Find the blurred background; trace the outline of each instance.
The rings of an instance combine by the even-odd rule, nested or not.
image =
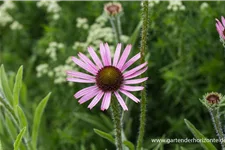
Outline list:
[[[75,64],[70,60],[70,56],[76,55],[80,50],[87,55],[87,46],[93,46],[97,51],[100,42],[108,42],[112,51],[116,45],[110,22],[103,10],[105,2],[79,2],[71,1],[65,2],[43,1],[5,2],[1,1],[0,6],[0,64],[4,64],[11,86],[13,86],[14,78],[18,68],[23,65],[24,69],[23,84],[20,96],[20,105],[27,117],[29,124],[32,124],[34,110],[41,99],[51,91],[52,93],[45,110],[39,130],[38,145],[38,150],[99,150],[106,149],[111,150],[115,149],[114,145],[94,133],[93,127],[112,134],[113,127],[109,111],[101,112],[99,104],[91,110],[87,109],[87,104],[79,105],[73,94],[87,85],[81,84],[73,84],[66,82],[65,70],[79,70]],[[225,15],[225,2],[220,1],[210,2],[198,1],[180,2],[167,1],[161,2],[152,0],[149,5],[150,10],[147,58],[149,68],[147,74],[149,78],[146,84],[148,105],[147,112],[146,132],[144,140],[144,148],[151,149],[158,144],[150,142],[152,138],[192,138],[193,136],[187,128],[184,122],[184,118],[189,120],[208,138],[216,137],[207,109],[200,103],[199,99],[206,92],[216,91],[225,94],[225,71],[225,52],[215,27],[215,19]],[[121,20],[123,35],[121,39],[124,45],[133,43],[132,55],[139,52],[140,38],[141,2],[121,2],[123,9]],[[135,143],[138,134],[140,105],[132,102],[129,104],[129,111],[125,113],[124,124],[124,131],[128,140]],[[13,150],[13,138],[6,130],[5,122],[1,119],[0,136],[4,150]],[[172,149],[201,149],[200,144],[186,143],[161,145],[165,150]],[[135,93],[138,98],[140,93]]]

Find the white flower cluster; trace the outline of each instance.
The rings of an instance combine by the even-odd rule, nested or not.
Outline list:
[[[205,10],[209,7],[209,4],[207,2],[203,2],[200,6],[200,10],[204,11]]]
[[[91,45],[94,49],[98,49],[100,43],[104,42],[102,41],[109,43],[113,43],[114,39],[113,29],[111,27],[107,27],[106,24],[108,21],[107,15],[103,14],[97,18],[96,19],[94,23],[90,26],[87,38],[85,42],[75,42],[73,48],[73,49],[77,51],[81,51],[85,52],[86,48]],[[122,35],[121,37],[121,41],[122,43],[126,43],[128,41],[129,37],[125,35]],[[115,48],[111,46],[110,48],[113,49]],[[85,19],[86,21],[86,18]]]
[[[62,43],[52,42],[48,44],[50,45],[49,46],[46,50],[46,54],[48,54],[50,58],[54,61],[58,60],[57,59],[57,50],[62,49],[64,48],[64,44]]]
[[[54,83],[56,84],[60,84],[66,82],[66,76],[67,78],[66,71],[70,70],[74,70],[75,69],[71,66],[66,64],[67,65],[60,65],[54,68],[55,77],[54,78]]]
[[[54,83],[57,84],[61,84],[66,82],[66,76],[67,78],[66,71],[71,70],[76,70],[74,63],[73,63],[71,58],[69,57],[66,61],[65,65],[61,65],[54,67],[56,68],[51,69],[48,64],[44,63],[46,64],[41,64],[36,67],[37,75],[37,77],[43,77],[41,76],[46,75],[51,78],[54,78]],[[73,84],[68,82],[69,85],[71,85]]]
[[[153,7],[161,1],[159,0],[148,0],[149,2],[149,7],[152,8]]]
[[[184,10],[187,8],[183,5],[181,0],[169,0],[169,4],[167,8],[168,9],[173,11]]]
[[[41,77],[42,76],[45,74],[47,74],[49,69],[49,65],[45,63],[46,64],[41,64],[36,67],[37,75],[37,77]]]
[[[82,18],[78,17],[77,20],[77,22],[76,27],[79,28],[85,29],[85,30],[89,28],[88,22],[87,18]]]
[[[24,27],[17,21],[14,21],[10,26],[11,30],[20,30]]]
[[[5,0],[1,6],[0,4],[0,26],[6,27],[5,26],[8,24],[13,23],[10,26],[11,29],[14,30],[18,30],[22,29],[23,26],[17,21],[14,20],[12,16],[8,13],[8,10],[14,9],[15,7],[14,3],[12,1],[6,0]]]
[[[42,7],[46,8],[48,13],[52,14],[52,16],[54,20],[58,20],[60,18],[60,14],[59,14],[61,10],[61,8],[57,2],[58,1],[52,0],[41,0],[37,2],[37,7],[41,8]]]

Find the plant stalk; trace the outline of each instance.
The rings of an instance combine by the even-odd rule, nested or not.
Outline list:
[[[116,42],[116,43],[120,43],[121,41],[120,37],[122,34],[120,20],[120,16],[118,15],[114,16],[111,16],[110,19],[111,25],[115,36]]]
[[[149,12],[148,11],[148,1],[143,1],[142,16],[142,25],[141,42],[141,46],[140,50],[141,54],[141,63],[144,63],[145,59],[145,53],[147,45],[147,41],[148,25]],[[141,91],[141,103],[140,110],[141,108],[140,117],[139,133],[137,141],[137,145],[136,149],[139,150],[143,149],[142,148],[143,140],[145,131],[146,113],[147,100],[146,99],[146,89],[145,89]],[[142,85],[143,86],[145,87],[145,82],[143,82]],[[143,73],[142,78],[144,75]]]
[[[212,109],[214,110],[209,110],[212,120],[213,124],[219,140],[220,140],[220,143],[223,150],[225,149],[224,135],[221,124],[220,120],[220,116],[219,109]]]
[[[121,136],[122,129],[121,114],[120,106],[118,104],[117,100],[113,95],[112,97],[111,107],[112,113],[112,118],[114,123],[115,133],[115,144],[117,148],[117,150],[122,150],[122,134]]]

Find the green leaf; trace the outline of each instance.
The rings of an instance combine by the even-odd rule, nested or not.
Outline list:
[[[13,122],[12,119],[10,119],[9,115],[6,115],[5,118],[5,126],[12,140],[14,140],[15,139],[17,135],[17,131]]]
[[[134,144],[129,141],[125,140],[127,141],[123,141],[123,144],[129,148],[129,150],[135,150],[135,148]]]
[[[27,119],[22,109],[18,106],[17,107],[17,112],[19,120],[20,126],[22,128],[27,127]]]
[[[192,133],[195,137],[197,139],[207,140],[207,139],[200,131],[196,129],[194,125],[186,119],[184,119],[185,122],[188,128]],[[210,142],[202,142],[200,143],[202,147],[206,150],[216,150],[216,147]]]
[[[2,144],[0,139],[0,150],[3,150]]]
[[[17,106],[19,103],[19,96],[22,85],[23,68],[23,66],[21,66],[18,70],[16,77],[14,86],[13,91],[13,106],[15,112],[17,107]]]
[[[14,150],[19,150],[20,145],[24,134],[26,130],[26,127],[24,127],[20,132],[17,137],[14,143]]]
[[[112,143],[115,144],[114,141],[115,141],[112,135],[109,134],[100,130],[96,129],[94,129],[94,132],[103,138],[106,139]]]
[[[1,70],[0,74],[1,72],[0,78],[1,76],[1,83],[3,92],[6,98],[9,102],[11,105],[13,102],[13,97],[12,92],[9,86],[8,79],[5,72],[4,67],[5,66],[1,65]]]
[[[36,148],[38,133],[39,127],[41,120],[42,115],[46,105],[51,94],[50,92],[46,97],[42,99],[42,100],[38,105],[35,111],[34,120],[33,118],[32,134],[32,145],[34,149],[35,150],[36,150]]]
[[[99,129],[107,131],[109,130],[108,127],[107,127],[103,124],[101,123],[102,119],[99,119],[99,115],[98,117],[96,117],[92,115],[90,115],[86,113],[77,113],[77,112],[73,115],[75,115],[75,117],[80,119],[84,121],[89,123],[90,124],[94,125],[96,128],[101,128]]]
[[[134,46],[136,42],[138,37],[140,34],[140,30],[142,26],[142,22],[141,20],[135,29],[133,33],[130,37],[127,43],[130,44],[132,44]]]

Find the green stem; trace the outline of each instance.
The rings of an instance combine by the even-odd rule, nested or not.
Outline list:
[[[141,42],[141,46],[140,50],[141,54],[141,62],[142,64],[145,60],[145,53],[147,45],[147,41],[148,25],[148,17],[149,19],[148,12],[148,1],[144,1],[143,3],[142,16],[142,25]],[[146,108],[147,104],[146,97],[146,90],[144,89],[145,90],[141,91],[141,106],[140,118],[139,133],[137,141],[137,145],[136,149],[139,150],[141,150],[143,142],[144,135],[145,131],[146,113]],[[141,84],[143,85],[141,86],[145,86],[145,82]],[[141,75],[144,76],[144,75],[145,74]]]
[[[118,15],[116,16],[112,16],[111,15],[110,20],[112,27],[115,37],[117,43],[120,43],[121,41],[120,37],[122,33],[121,28],[120,20],[120,16]]]
[[[121,117],[121,113],[120,108],[116,99],[113,95],[112,97],[111,107],[112,113],[112,118],[114,123],[115,129],[115,142],[117,149],[118,150],[122,150],[122,137],[121,133],[122,129]]]
[[[214,110],[209,110],[212,120],[212,121],[214,125],[214,127],[216,131],[218,138],[219,138],[222,149],[225,149],[224,135],[221,124],[220,120],[220,116],[219,109],[212,109]]]

